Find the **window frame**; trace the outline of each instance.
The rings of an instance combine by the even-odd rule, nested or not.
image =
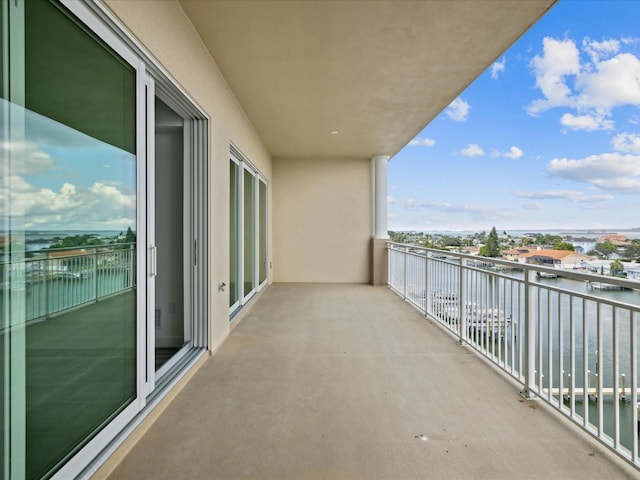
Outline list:
[[[267,180],[254,165],[253,166],[233,143],[230,148],[230,161],[237,165],[239,169],[238,182],[236,189],[237,196],[234,200],[229,196],[230,202],[235,201],[237,206],[238,212],[237,256],[238,268],[238,300],[229,307],[230,322],[232,322],[239,311],[247,304],[269,283],[269,272],[268,227],[269,223],[268,206],[268,195],[269,189]],[[252,176],[252,182],[253,196],[251,200],[253,219],[252,225],[253,231],[253,249],[252,281],[251,288],[245,295],[244,291],[245,277],[245,200],[244,178],[245,172]],[[264,184],[265,192],[265,204],[264,208],[265,226],[265,279],[260,281],[261,246],[260,237],[260,184]]]

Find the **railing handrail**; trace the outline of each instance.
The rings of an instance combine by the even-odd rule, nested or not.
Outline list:
[[[522,263],[501,258],[487,257],[476,255],[449,251],[388,241],[387,247],[399,247],[408,249],[419,250],[425,253],[433,253],[458,258],[464,258],[473,261],[483,261],[516,269],[532,270],[536,272],[543,272],[557,275],[562,277],[576,280],[589,281],[593,283],[598,282],[636,290],[640,289],[640,281],[633,280],[585,272],[577,272],[572,269],[557,268],[527,263]]]
[[[24,292],[24,322],[48,317],[55,314],[123,292],[134,289],[136,285],[135,271],[136,259],[135,243],[115,244],[41,250],[42,255],[31,258],[22,258],[18,261],[4,263],[0,275],[2,291],[15,289]],[[56,256],[48,256],[49,252],[58,252]]]

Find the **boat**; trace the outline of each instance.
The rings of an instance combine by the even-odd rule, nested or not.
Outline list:
[[[497,308],[482,308],[473,303],[467,303],[465,316],[467,325],[470,333],[499,338],[503,338],[506,334],[507,329],[511,326],[512,322],[511,315],[506,315],[505,312]],[[456,294],[434,294],[432,297],[432,314],[451,326],[458,326],[460,319],[460,302]]]
[[[539,278],[557,278],[558,276],[557,274],[549,272],[545,272],[539,271],[541,272],[537,272],[536,275]]]

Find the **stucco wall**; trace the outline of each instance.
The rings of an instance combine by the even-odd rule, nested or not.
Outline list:
[[[105,0],[104,3],[125,26],[159,62],[188,94],[203,108],[210,118],[210,173],[209,184],[210,206],[210,281],[211,347],[214,351],[229,333],[228,292],[218,292],[217,285],[221,282],[229,283],[229,147],[232,142],[252,162],[270,182],[271,176],[271,158],[246,115],[238,103],[214,61],[204,46],[178,3],[174,1],[118,0]]]
[[[368,283],[370,279],[370,240],[372,231],[371,176],[371,160],[365,159],[273,159],[273,279],[277,282],[315,282]]]

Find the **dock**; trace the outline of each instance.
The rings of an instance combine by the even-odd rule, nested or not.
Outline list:
[[[615,389],[612,387],[604,387],[599,390],[597,387],[588,387],[586,392],[589,397],[608,396],[610,397],[615,396],[619,396],[620,399],[625,399],[631,397],[632,391],[631,389],[622,387]],[[550,390],[553,397],[562,394],[563,397],[570,398],[572,393],[570,388],[551,388]],[[579,388],[573,388],[573,394],[577,397],[583,397],[585,396],[585,389],[581,387]],[[640,387],[636,392],[640,399]],[[545,387],[542,391],[546,393],[549,389]]]
[[[611,291],[628,290],[627,288],[617,285],[610,284],[601,282],[589,282],[589,284],[592,289],[604,291]]]

